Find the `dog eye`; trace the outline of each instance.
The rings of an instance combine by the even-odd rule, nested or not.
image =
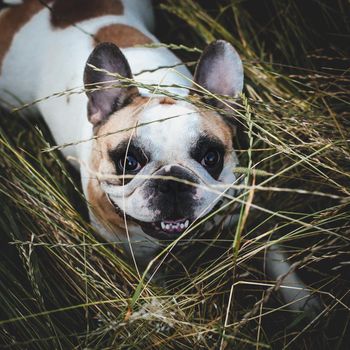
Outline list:
[[[221,157],[220,153],[216,150],[209,150],[204,156],[201,161],[201,163],[204,167],[208,168],[212,168],[218,165],[221,159]]]
[[[210,148],[210,149],[205,152],[200,161],[200,163],[213,178],[217,180],[219,177],[222,171],[223,167],[224,152],[217,149]]]
[[[121,158],[120,159],[118,163],[118,167],[121,172],[123,173],[130,174],[138,172],[142,167],[141,163],[138,161],[136,157],[131,154],[128,154],[125,158],[125,156]]]
[[[190,156],[195,160],[216,180],[219,178],[224,166],[224,158],[226,150],[225,146],[220,140],[215,137],[210,137],[204,134],[199,137],[197,141],[190,150]]]

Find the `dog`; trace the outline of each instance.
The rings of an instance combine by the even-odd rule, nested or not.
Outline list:
[[[79,160],[83,191],[89,205],[90,220],[100,236],[110,242],[122,242],[126,250],[140,262],[148,262],[160,248],[162,240],[175,240],[218,207],[224,193],[234,197],[236,193],[232,187],[238,180],[233,170],[239,163],[233,145],[235,127],[227,118],[213,110],[200,108],[187,97],[194,91],[203,90],[209,95],[224,95],[234,99],[242,92],[244,75],[242,61],[232,45],[222,39],[211,43],[203,52],[196,67],[194,76],[170,50],[161,46],[152,32],[154,19],[150,0],[31,0],[15,1],[3,1],[0,16],[0,85],[1,99],[13,107],[39,100],[35,107],[44,118],[58,145],[71,145],[62,149],[64,157]],[[275,249],[269,253],[267,261],[271,275],[275,278],[288,271],[289,265],[280,261],[285,258]],[[298,297],[286,289],[285,300],[292,301]],[[222,217],[216,215],[211,227],[203,228],[209,230],[222,221]],[[295,278],[291,283],[305,291],[303,283]],[[85,93],[74,93],[84,83]],[[218,191],[207,190],[216,186],[222,190]],[[309,296],[307,291],[301,297],[306,300]],[[61,96],[56,96],[61,91],[67,91]],[[134,80],[136,84],[125,84]]]

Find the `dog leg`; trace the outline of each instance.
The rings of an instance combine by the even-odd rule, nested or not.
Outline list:
[[[272,246],[267,250],[266,257],[266,269],[268,277],[275,281],[279,285],[279,290],[289,309],[295,311],[305,311],[307,315],[315,316],[321,308],[321,305],[318,297],[314,294],[309,289],[298,276],[293,267],[288,261],[286,255],[283,251],[282,247],[276,244]]]

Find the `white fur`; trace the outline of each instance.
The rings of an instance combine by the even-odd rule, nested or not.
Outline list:
[[[19,106],[66,90],[75,88],[78,93],[68,96],[50,98],[37,104],[36,106],[53,132],[56,143],[63,144],[90,138],[92,134],[92,128],[86,117],[87,98],[82,91],[83,85],[83,73],[86,61],[94,46],[93,39],[85,33],[96,33],[98,29],[107,25],[120,23],[131,25],[158,43],[156,38],[146,29],[152,26],[153,15],[151,9],[150,1],[143,0],[141,7],[139,0],[123,1],[125,12],[122,16],[104,16],[80,22],[76,27],[70,27],[63,29],[52,29],[50,22],[50,12],[46,8],[42,10],[20,29],[13,40],[11,48],[5,57],[0,78],[0,93],[3,99],[14,106]],[[179,67],[174,70],[162,69],[152,73],[137,74],[143,70],[152,70],[160,66],[171,66],[181,62],[175,55],[165,48],[128,48],[122,50],[128,60],[137,81],[150,84],[173,84],[189,86],[191,82],[181,76],[184,75],[190,78],[190,74],[184,66]],[[76,146],[63,149],[63,155],[82,158],[82,154],[78,152]],[[187,90],[181,90],[168,89],[174,92],[187,94]]]
[[[283,297],[284,301],[288,304],[288,308],[294,310],[305,310],[309,315],[314,316],[316,312],[321,308],[317,296],[312,294],[310,290],[297,275],[294,271],[291,271],[291,264],[288,262],[286,254],[283,252],[283,248],[277,244],[269,248],[266,255],[266,266],[269,277],[278,282],[281,279],[280,291]]]
[[[135,257],[137,262],[147,262],[146,258],[152,257],[159,247],[159,242],[153,238],[147,235],[138,227],[132,231],[132,238],[130,234],[130,240],[125,240],[125,232],[120,232],[114,228],[113,233],[109,230],[97,220],[92,212],[90,212],[90,219],[91,223],[99,233],[105,239],[110,242],[114,242],[122,245],[123,249],[131,255],[131,249],[133,254]]]

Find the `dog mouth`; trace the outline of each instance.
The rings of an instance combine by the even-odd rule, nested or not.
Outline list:
[[[159,221],[149,222],[141,221],[123,212],[114,202],[109,196],[107,196],[110,202],[113,206],[116,213],[120,216],[124,216],[128,222],[132,222],[140,226],[140,227],[145,234],[160,241],[165,240],[174,240],[183,234],[186,230],[191,231],[191,236],[196,234],[200,231],[200,227],[196,224],[192,229],[193,224],[203,217],[199,218],[186,217],[173,219],[163,219]],[[208,214],[214,212],[220,208],[224,201],[221,198],[214,206]]]
[[[144,233],[154,238],[159,239],[163,239],[166,237],[172,239],[174,239],[186,231],[195,220],[187,217],[176,219],[164,219],[160,221],[150,222],[141,221],[125,213],[116,205],[112,199],[108,196],[109,201],[113,206],[117,214],[121,216],[125,216],[127,221],[136,223],[140,226]]]
[[[163,238],[175,239],[187,230],[190,226],[193,220],[186,218],[180,218],[182,219],[170,220],[165,220],[154,222],[142,222],[137,220],[133,220],[140,225],[142,230],[148,235],[157,239],[165,239]]]

